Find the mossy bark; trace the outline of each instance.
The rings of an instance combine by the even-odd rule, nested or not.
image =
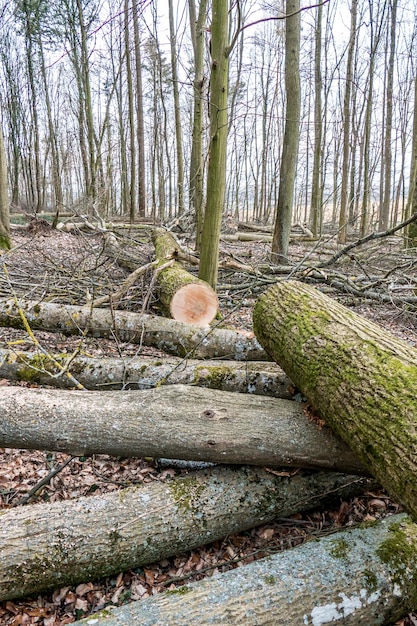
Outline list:
[[[208,283],[186,271],[180,263],[174,261],[173,265],[166,267],[158,272],[157,279],[159,299],[166,314],[176,317],[171,305],[173,298],[180,289],[188,285],[194,285],[203,287],[200,298],[204,299],[206,292],[212,295],[213,300],[217,303],[217,296]],[[155,249],[156,258],[159,262],[159,267],[165,264],[171,259],[175,259],[176,255],[181,251],[177,243],[171,234],[161,229],[154,229],[152,236]],[[213,320],[217,312],[217,308],[213,308]]]
[[[0,250],[8,250],[11,248],[10,231],[10,223],[9,206],[8,189],[7,170],[6,157],[1,126],[1,118],[0,120]]]
[[[164,626],[177,623],[183,626],[233,625],[242,624],[246,626],[330,626],[387,625],[406,615],[417,606],[417,526],[404,516],[394,516],[366,528],[350,529],[259,560],[250,564],[142,601],[116,608],[110,607],[79,622],[73,626],[129,626],[134,623],[143,626]]]
[[[20,300],[19,304],[32,329],[46,330],[54,332],[60,332],[66,335],[80,335],[83,330],[87,336],[105,337],[147,346],[153,346],[171,355],[192,358],[223,358],[241,360],[270,360],[255,338],[249,338],[244,334],[237,331],[217,328],[208,330],[166,318],[126,311],[94,308],[87,306],[77,306],[54,303],[27,301]],[[16,303],[12,300],[0,302],[0,326],[10,326],[16,328],[24,328]]]
[[[85,582],[157,561],[273,519],[278,516],[287,516],[303,509],[315,508],[328,499],[329,495],[345,498],[363,492],[370,483],[365,479],[333,473],[288,477],[276,476],[261,469],[247,468],[215,468],[194,473],[165,482],[148,484],[98,496],[82,497],[72,501],[38,504],[0,512],[0,601],[32,594],[64,585]]]
[[[95,358],[81,355],[71,359],[71,364],[67,367],[69,354],[52,354],[0,349],[0,378],[23,381],[60,388],[74,389],[74,377],[86,390],[147,389],[169,384],[190,384],[214,389],[291,399],[293,395],[291,391],[292,384],[281,368],[272,362],[256,362],[200,360],[173,358],[131,358],[127,360],[119,358]],[[57,364],[73,375],[72,379],[60,370]]]
[[[306,418],[301,404],[294,401],[218,391],[183,385],[172,385],[155,389],[132,391],[76,391],[45,389],[27,389],[20,387],[3,387],[0,396],[0,447],[7,447],[64,451],[75,455],[108,454],[113,456],[166,458],[239,464],[287,466],[330,469],[364,474],[363,466],[347,446],[328,429],[320,430]]]
[[[265,349],[286,372],[328,424],[359,456],[369,470],[417,520],[417,350],[392,335],[380,327],[348,309],[310,286],[294,281],[278,283],[266,291],[256,303],[253,316],[255,334]]]

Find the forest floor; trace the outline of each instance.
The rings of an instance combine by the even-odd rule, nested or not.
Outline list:
[[[338,502],[330,509],[297,514],[223,539],[189,552],[101,580],[85,582],[73,587],[65,587],[36,597],[0,603],[0,626],[35,624],[42,626],[58,626],[71,623],[102,608],[142,599],[186,583],[242,566],[254,560],[367,520],[374,520],[401,510],[382,489],[345,502]],[[5,262],[0,273],[0,298],[44,299],[73,304],[83,304],[92,296],[96,298],[113,292],[131,271],[107,255],[102,234],[95,232],[72,233],[55,231],[43,224],[28,228],[12,229],[13,250],[2,258]],[[313,283],[346,306],[372,320],[413,346],[417,346],[417,306],[401,301],[399,294],[414,298],[416,254],[402,251],[400,238],[390,237],[349,254],[315,278]],[[30,498],[29,502],[51,502],[117,490],[129,485],[163,481],[187,471],[163,466],[141,459],[123,459],[98,455],[75,458]],[[269,264],[269,243],[222,241],[221,257],[225,265],[230,261],[255,268],[253,273],[226,268],[220,271],[219,294],[222,323],[238,329],[251,330],[251,314],[256,297],[277,277],[256,271],[256,267]],[[21,505],[29,491],[56,467],[69,458],[67,454],[2,448],[0,452],[0,510]],[[92,356],[130,357],[135,356],[164,356],[156,350],[114,340],[84,337],[82,350]],[[147,272],[125,295],[119,306],[129,310],[158,313],[156,297],[151,286],[152,273]],[[144,230],[125,233],[119,241],[140,266],[153,260],[153,248]],[[79,344],[79,338],[36,330],[36,338],[47,352],[71,353]],[[312,253],[312,244],[301,242],[291,244],[290,257],[295,266],[308,257],[309,264],[328,258],[336,250],[327,244]],[[0,327],[0,348],[33,350],[33,342],[26,331]],[[395,294],[391,302],[357,296],[332,287],[332,271],[337,273],[337,285],[345,276],[348,283],[383,294]],[[416,626],[417,613],[397,622],[398,626]],[[0,386],[29,384],[0,379]],[[149,303],[144,311],[143,302]]]

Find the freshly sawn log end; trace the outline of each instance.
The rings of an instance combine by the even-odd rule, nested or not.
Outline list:
[[[218,299],[215,293],[208,284],[194,283],[190,283],[179,289],[174,295],[170,303],[170,313],[173,319],[183,322],[199,326],[204,327],[210,324],[216,316],[218,308]]]
[[[179,321],[201,327],[206,327],[216,316],[218,308],[218,300],[216,294],[209,284],[186,271],[179,262],[171,262],[178,257],[178,244],[172,235],[160,228],[155,228],[152,235],[155,248],[155,253],[158,264],[157,274],[158,294],[161,305],[165,311],[169,311],[172,318]]]

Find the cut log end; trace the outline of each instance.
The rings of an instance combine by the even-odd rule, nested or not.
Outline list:
[[[174,295],[170,304],[170,312],[173,319],[195,325],[200,326],[207,326],[216,316],[218,309],[218,300],[217,296],[210,286],[197,283],[191,283],[180,288]]]

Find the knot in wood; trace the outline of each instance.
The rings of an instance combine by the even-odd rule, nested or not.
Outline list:
[[[222,408],[218,410],[208,409],[204,410],[201,414],[201,417],[206,419],[213,420],[218,420],[227,419],[227,410],[226,408]]]

